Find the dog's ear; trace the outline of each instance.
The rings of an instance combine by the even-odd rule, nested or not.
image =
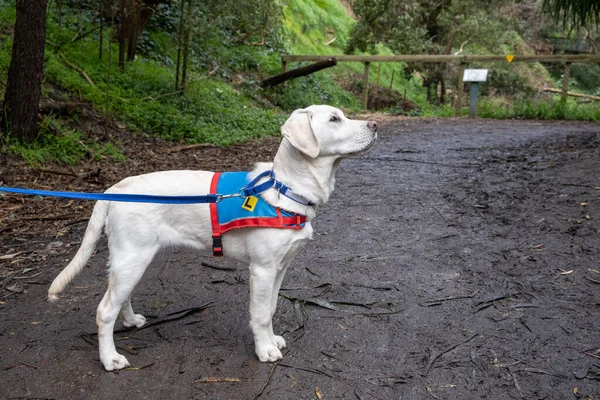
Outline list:
[[[292,114],[282,127],[281,131],[284,137],[288,139],[295,148],[312,158],[316,158],[319,154],[320,148],[318,140],[312,128],[311,121],[312,113],[307,110],[300,109],[293,112]]]

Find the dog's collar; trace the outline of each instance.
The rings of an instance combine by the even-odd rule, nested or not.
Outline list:
[[[298,194],[294,193],[290,187],[275,179],[275,175],[273,170],[268,170],[263,172],[256,177],[245,187],[240,191],[246,196],[250,196],[259,194],[271,188],[277,190],[278,193],[304,206],[313,206],[315,204],[306,198]],[[268,180],[260,184],[257,183],[264,177],[270,178]]]

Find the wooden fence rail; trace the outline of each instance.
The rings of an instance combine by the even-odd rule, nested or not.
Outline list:
[[[591,62],[600,63],[600,55],[586,54],[579,54],[577,55],[514,55],[510,61],[503,55],[369,55],[286,55],[282,56],[282,70],[286,71],[288,62],[317,61],[321,61],[334,58],[337,62],[362,62],[364,65],[362,104],[363,109],[367,109],[368,85],[370,63],[377,62],[420,62],[443,63],[451,62],[460,64],[460,74],[458,82],[458,98],[462,98],[463,90],[462,73],[468,64],[478,62],[501,62],[558,63],[562,63],[564,69],[561,96],[563,102],[566,101],[570,71],[570,65],[573,63],[587,63]]]

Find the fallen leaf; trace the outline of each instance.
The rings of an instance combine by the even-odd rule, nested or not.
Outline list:
[[[569,271],[559,269],[559,274],[562,275],[566,275],[570,274],[574,272],[574,270],[567,270]]]
[[[152,309],[158,309],[167,307],[169,304],[169,302],[167,301],[155,301],[151,306]]]
[[[2,255],[4,256],[0,256],[0,260],[8,260],[13,258],[20,254],[22,254],[22,252],[17,252],[17,253]]]
[[[322,394],[321,389],[318,387],[316,387],[315,392],[316,396],[318,400],[323,400],[324,398]]]
[[[147,365],[139,367],[129,367],[124,369],[124,370],[131,371],[136,371],[144,369],[150,367],[154,365],[154,363],[152,363]]]

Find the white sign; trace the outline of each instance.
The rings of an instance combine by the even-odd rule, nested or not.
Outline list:
[[[488,69],[465,69],[463,79],[464,82],[485,82],[487,78]]]

